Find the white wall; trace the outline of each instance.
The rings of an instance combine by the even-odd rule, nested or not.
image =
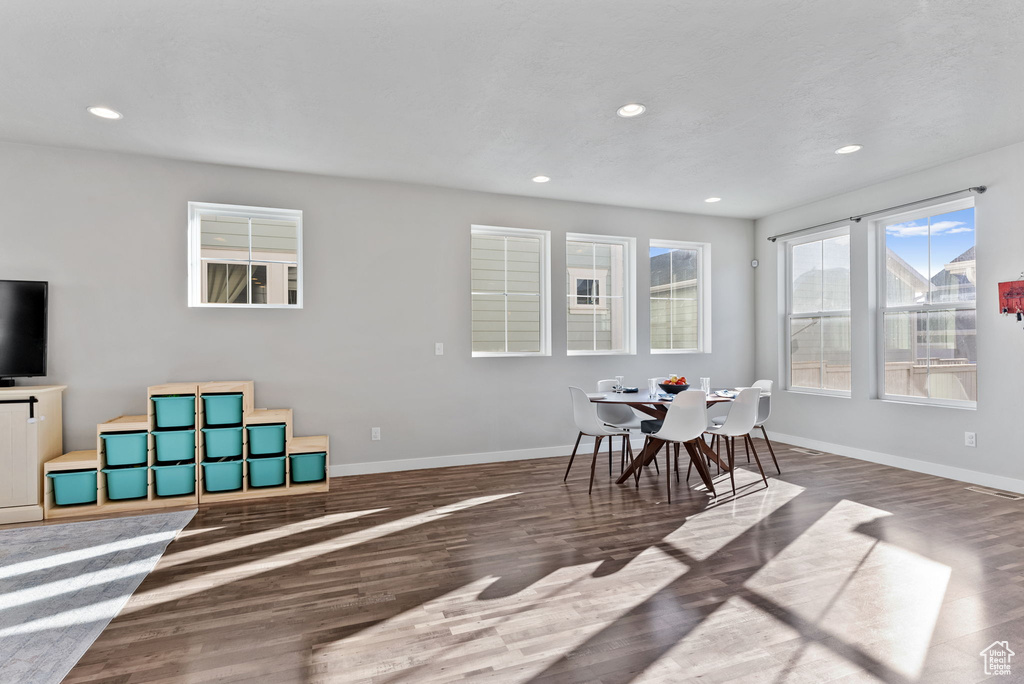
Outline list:
[[[65,383],[65,448],[94,448],[95,424],[121,414],[144,412],[146,386],[174,380],[255,379],[258,407],[294,407],[296,435],[329,433],[336,465],[570,445],[575,437],[566,387],[620,374],[635,385],[656,374],[710,375],[717,385],[748,383],[754,373],[751,221],[534,199],[383,182],[345,179],[0,143],[0,278],[50,281],[49,377],[20,384]],[[649,272],[645,258],[639,264],[638,355],[567,358],[564,307],[564,235],[567,231],[635,236],[642,256],[650,238],[707,241],[713,245],[714,353],[705,355],[649,355],[648,302],[642,297]],[[189,200],[300,209],[304,210],[305,307],[302,311],[190,309],[186,306],[186,205]],[[469,231],[473,223],[552,230],[553,357],[547,358],[470,358]],[[370,426],[382,427],[383,440],[370,442]],[[445,342],[445,356],[434,357],[435,341]]]
[[[895,464],[1017,490],[1024,488],[1024,464],[1020,414],[1024,401],[1024,332],[1021,325],[998,313],[997,282],[1017,279],[1024,267],[1024,144],[1017,144],[759,219],[756,223],[756,253],[761,265],[756,274],[757,333],[756,375],[780,379],[781,318],[778,305],[779,247],[765,240],[768,236],[977,185],[988,185],[989,191],[976,197],[978,289],[978,400],[977,411],[879,401],[874,398],[873,344],[867,327],[875,312],[867,292],[868,220],[853,225],[851,233],[853,356],[853,398],[826,397],[779,391],[773,397],[772,432],[795,436],[809,444],[838,445],[837,452],[874,458],[880,453]],[[978,448],[964,447],[964,431],[977,432]]]

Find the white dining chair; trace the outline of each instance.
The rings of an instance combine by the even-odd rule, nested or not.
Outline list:
[[[757,453],[749,434],[754,428],[758,415],[758,408],[761,391],[760,387],[750,387],[741,389],[732,403],[729,413],[722,424],[708,427],[706,432],[724,439],[728,456],[729,473],[733,494],[735,496],[735,438],[742,436],[745,444],[752,451],[763,480],[767,487],[767,481]]]
[[[649,436],[666,442],[667,488],[667,501],[671,504],[671,475],[673,471],[670,445],[675,447],[675,472],[678,483],[678,464],[680,445],[691,444],[696,448],[701,449],[696,443],[707,429],[707,396],[702,390],[688,390],[675,395],[659,430]]]
[[[639,431],[641,427],[641,420],[629,406],[622,404],[598,403],[597,408],[598,417],[607,425],[631,432],[635,430]],[[597,392],[610,392],[614,390],[617,381],[613,379],[598,380],[597,387]],[[609,476],[612,476],[613,442],[613,438],[609,438]],[[622,453],[620,459],[620,474],[625,468],[625,444],[623,444]],[[627,440],[631,437],[627,436],[622,439]]]
[[[603,439],[607,437],[621,436],[626,438],[624,447],[632,458],[632,452],[628,437],[628,431],[606,425],[598,416],[597,407],[580,387],[569,386],[572,403],[574,420],[579,432],[563,481],[566,481],[575,457],[581,439],[584,435],[596,437],[591,467],[590,482],[588,493],[592,493],[597,458]]]
[[[781,470],[774,452],[773,446],[768,437],[764,425],[771,414],[771,395],[773,387],[773,380],[763,379],[754,382],[751,387],[756,387],[761,389],[761,393],[758,406],[758,413],[755,424],[753,429],[760,429],[778,473],[781,474]],[[712,417],[712,425],[720,425],[724,423],[724,416]],[[750,463],[750,453],[747,449],[747,462]]]

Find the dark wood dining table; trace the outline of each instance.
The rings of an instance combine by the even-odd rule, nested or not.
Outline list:
[[[664,420],[672,400],[660,394],[651,395],[648,391],[641,390],[634,393],[605,392],[589,395],[592,403],[624,404],[655,419]],[[707,445],[703,439],[698,439],[696,444],[689,443],[684,445],[693,465],[707,488],[714,496],[715,490],[711,476],[701,452],[725,471],[729,470],[728,463],[720,459],[718,454]],[[667,443],[653,435],[648,435],[650,438],[645,446],[633,459],[616,481],[617,484],[622,484],[632,476],[636,476],[640,468],[650,463]],[[733,402],[732,398],[710,394],[707,398],[707,406],[725,402]]]

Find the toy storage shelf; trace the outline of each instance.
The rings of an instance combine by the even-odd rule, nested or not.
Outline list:
[[[101,515],[105,513],[153,509],[321,492],[330,490],[326,469],[322,482],[291,483],[291,454],[326,452],[329,464],[329,440],[327,436],[293,437],[293,417],[291,409],[255,409],[254,404],[254,381],[213,381],[206,382],[169,383],[147,387],[147,414],[120,416],[97,426],[97,449],[71,452],[44,462],[44,472],[97,470],[97,501],[93,503],[60,506],[55,503],[52,478],[46,478],[44,497],[44,518],[55,518]],[[109,499],[103,468],[108,467],[105,434],[146,432],[146,460],[130,467],[145,467],[148,471],[146,496],[133,499]],[[207,492],[203,462],[207,455],[203,428],[239,428],[242,432],[242,487],[232,491]],[[195,486],[193,493],[177,496],[157,496],[154,467],[168,464],[158,460],[154,431],[183,431],[194,430],[194,447],[185,458],[174,463],[195,465]],[[283,425],[285,433],[284,456],[285,474],[283,485],[252,488],[249,481],[249,461],[259,457],[249,453],[248,426]],[[234,395],[241,394],[241,422],[230,425],[207,425],[204,395]],[[160,425],[157,405],[163,397],[175,398],[163,404],[179,409],[173,426]],[[194,401],[194,413],[180,411],[188,397]]]

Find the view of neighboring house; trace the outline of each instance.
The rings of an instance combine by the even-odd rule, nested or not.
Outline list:
[[[884,320],[885,334],[886,394],[910,396],[935,396],[974,401],[977,397],[975,312],[951,310],[887,313]],[[850,319],[846,316],[794,320],[791,332],[791,381],[794,386],[821,386],[832,389],[849,389],[850,367]],[[886,301],[916,303],[947,303],[974,301],[976,286],[975,249],[973,245],[929,279],[891,249],[886,248]],[[849,291],[849,268],[816,268],[799,275],[793,282],[793,299],[800,302],[822,295],[822,310],[842,310],[849,306],[844,297]],[[824,382],[819,385],[820,373],[824,373]]]

